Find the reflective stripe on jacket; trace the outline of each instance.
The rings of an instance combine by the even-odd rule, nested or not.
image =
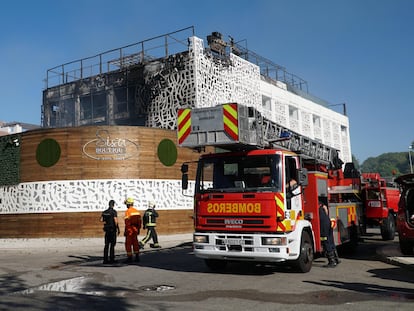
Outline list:
[[[147,209],[144,215],[144,225],[147,227],[152,226],[156,226],[156,218],[158,217],[158,213],[153,209]]]
[[[128,208],[125,213],[125,227],[127,228],[133,226],[140,228],[141,226],[141,216],[138,210],[131,206],[131,207]]]

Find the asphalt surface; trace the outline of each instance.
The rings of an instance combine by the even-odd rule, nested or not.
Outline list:
[[[58,255],[62,253],[68,253],[72,249],[76,249],[77,252],[81,251],[97,256],[102,253],[103,247],[103,237],[101,238],[57,239],[49,238],[27,239],[0,239],[0,249],[3,255],[15,255],[17,259],[22,255],[28,255],[47,252],[49,256]],[[395,243],[377,248],[377,256],[384,262],[403,267],[414,269],[414,256],[406,256],[402,254],[397,243]],[[169,248],[185,244],[192,243],[192,233],[186,233],[186,234],[164,235],[158,237],[162,248]],[[119,237],[116,246],[116,254],[117,260],[121,260],[125,259],[124,241],[124,237]],[[148,243],[141,252],[152,251]],[[4,267],[8,263],[2,260],[2,266]]]
[[[116,248],[116,258],[119,262],[115,266],[102,264],[103,238],[81,239],[0,239],[0,310],[73,310],[73,302],[79,310],[89,309],[122,310],[127,310],[126,306],[133,306],[140,310],[168,310],[145,307],[151,297],[160,291],[168,291],[175,288],[164,284],[153,285],[150,281],[153,275],[144,268],[141,278],[143,286],[136,288],[135,263],[128,267],[122,263],[126,258],[124,247],[125,238],[120,236]],[[377,257],[385,262],[410,269],[414,269],[414,257],[403,256],[399,250],[397,239],[392,243],[384,243],[385,246],[377,247]],[[159,241],[163,251],[167,254],[171,248],[178,252],[181,249],[188,248],[192,241],[192,233],[173,235],[159,235]],[[146,245],[142,252],[142,262],[146,262],[157,251]],[[322,310],[320,305],[316,304],[299,310]],[[208,310],[232,310],[209,305]],[[186,309],[180,308],[186,304],[183,302],[178,309],[183,310],[193,310],[192,306]],[[131,299],[138,291],[140,299]],[[78,298],[80,293],[86,295],[87,299]],[[376,310],[365,306],[361,310]],[[111,273],[115,267],[117,274]],[[95,307],[104,305],[104,309]],[[128,291],[124,289],[133,289],[136,291]],[[122,265],[125,269],[116,268]],[[374,244],[378,238],[374,236]],[[57,302],[60,307],[56,308]]]
[[[146,245],[142,252],[140,282],[136,282],[137,275],[134,263],[130,266],[120,263],[115,266],[102,264],[103,238],[83,239],[0,239],[0,310],[133,310],[168,310],[167,305],[173,310],[235,310],[233,304],[238,296],[232,296],[230,291],[230,297],[208,299],[208,307],[203,309],[179,300],[152,301],[151,297],[159,296],[159,291],[169,293],[177,282],[154,284],[152,280],[154,269],[148,269],[148,260],[162,250],[169,260],[174,260],[169,251],[178,252],[189,247],[192,241],[192,233],[184,234],[159,236],[161,250],[155,250]],[[385,246],[377,247],[377,258],[396,265],[414,269],[414,257],[403,256],[399,251],[398,237],[391,243],[382,243],[375,231],[368,239]],[[261,309],[256,300],[249,302],[244,300],[245,305],[236,307],[246,310],[275,310],[280,308],[273,303],[260,302]],[[284,310],[332,310],[332,305],[315,304],[283,305]],[[380,310],[371,307],[368,301],[361,304],[346,304],[340,306],[342,310]],[[120,235],[116,248],[116,259],[120,262],[126,258],[124,247],[124,237]],[[316,297],[314,292],[309,293],[309,299],[333,299],[337,310],[337,297],[329,290]],[[183,278],[183,273],[175,273],[175,278]],[[385,304],[391,307],[396,302],[390,301]],[[349,293],[354,300],[355,293]],[[227,308],[222,308],[225,301]],[[170,293],[170,298],[176,296]],[[117,269],[120,265],[124,269]]]

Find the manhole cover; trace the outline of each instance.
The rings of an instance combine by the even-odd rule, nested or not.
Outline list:
[[[141,290],[146,291],[154,291],[158,292],[165,291],[174,290],[175,288],[175,286],[169,285],[152,285],[148,286],[144,286],[140,287]]]

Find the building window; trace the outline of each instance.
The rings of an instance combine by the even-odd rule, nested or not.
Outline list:
[[[347,137],[347,127],[342,125],[341,126],[341,133],[342,137]]]
[[[318,116],[313,115],[313,126],[316,128],[320,128],[321,126],[321,118]]]
[[[265,111],[270,111],[272,110],[271,103],[271,98],[270,98],[266,96],[262,95],[262,105]]]
[[[93,118],[106,117],[107,106],[106,101],[106,93],[97,93],[99,94],[95,94],[92,96],[93,104],[92,109],[93,107]]]
[[[121,113],[126,112],[128,111],[127,106],[127,89],[125,88],[119,88],[114,90],[114,98],[115,96],[114,105],[114,112],[117,113]]]
[[[289,106],[289,116],[290,120],[299,120],[299,113],[298,108],[291,106]]]
[[[88,95],[80,97],[80,119],[83,120],[92,119],[92,103],[90,94],[88,94]]]

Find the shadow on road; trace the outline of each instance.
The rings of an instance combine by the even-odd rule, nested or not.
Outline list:
[[[308,280],[303,282],[327,287],[331,289],[336,288],[344,290],[352,291],[358,294],[363,293],[366,295],[375,295],[381,298],[392,298],[398,300],[414,300],[414,290],[402,287],[398,287],[378,285],[365,283],[353,282],[347,282],[335,280],[331,280],[313,281]]]
[[[154,249],[146,249],[141,251],[140,256],[140,262],[125,263],[126,258],[124,254],[116,256],[116,263],[112,264],[102,264],[102,257],[83,255],[69,255],[70,260],[61,263],[52,268],[59,269],[66,265],[75,265],[101,267],[106,267],[110,268],[117,267],[121,268],[127,266],[135,265],[144,267],[183,272],[208,273],[233,274],[238,275],[269,275],[275,273],[296,273],[296,271],[286,264],[266,264],[247,262],[229,262],[225,269],[214,271],[207,267],[203,259],[198,258],[193,255],[192,242],[184,243],[183,244],[168,248]]]

